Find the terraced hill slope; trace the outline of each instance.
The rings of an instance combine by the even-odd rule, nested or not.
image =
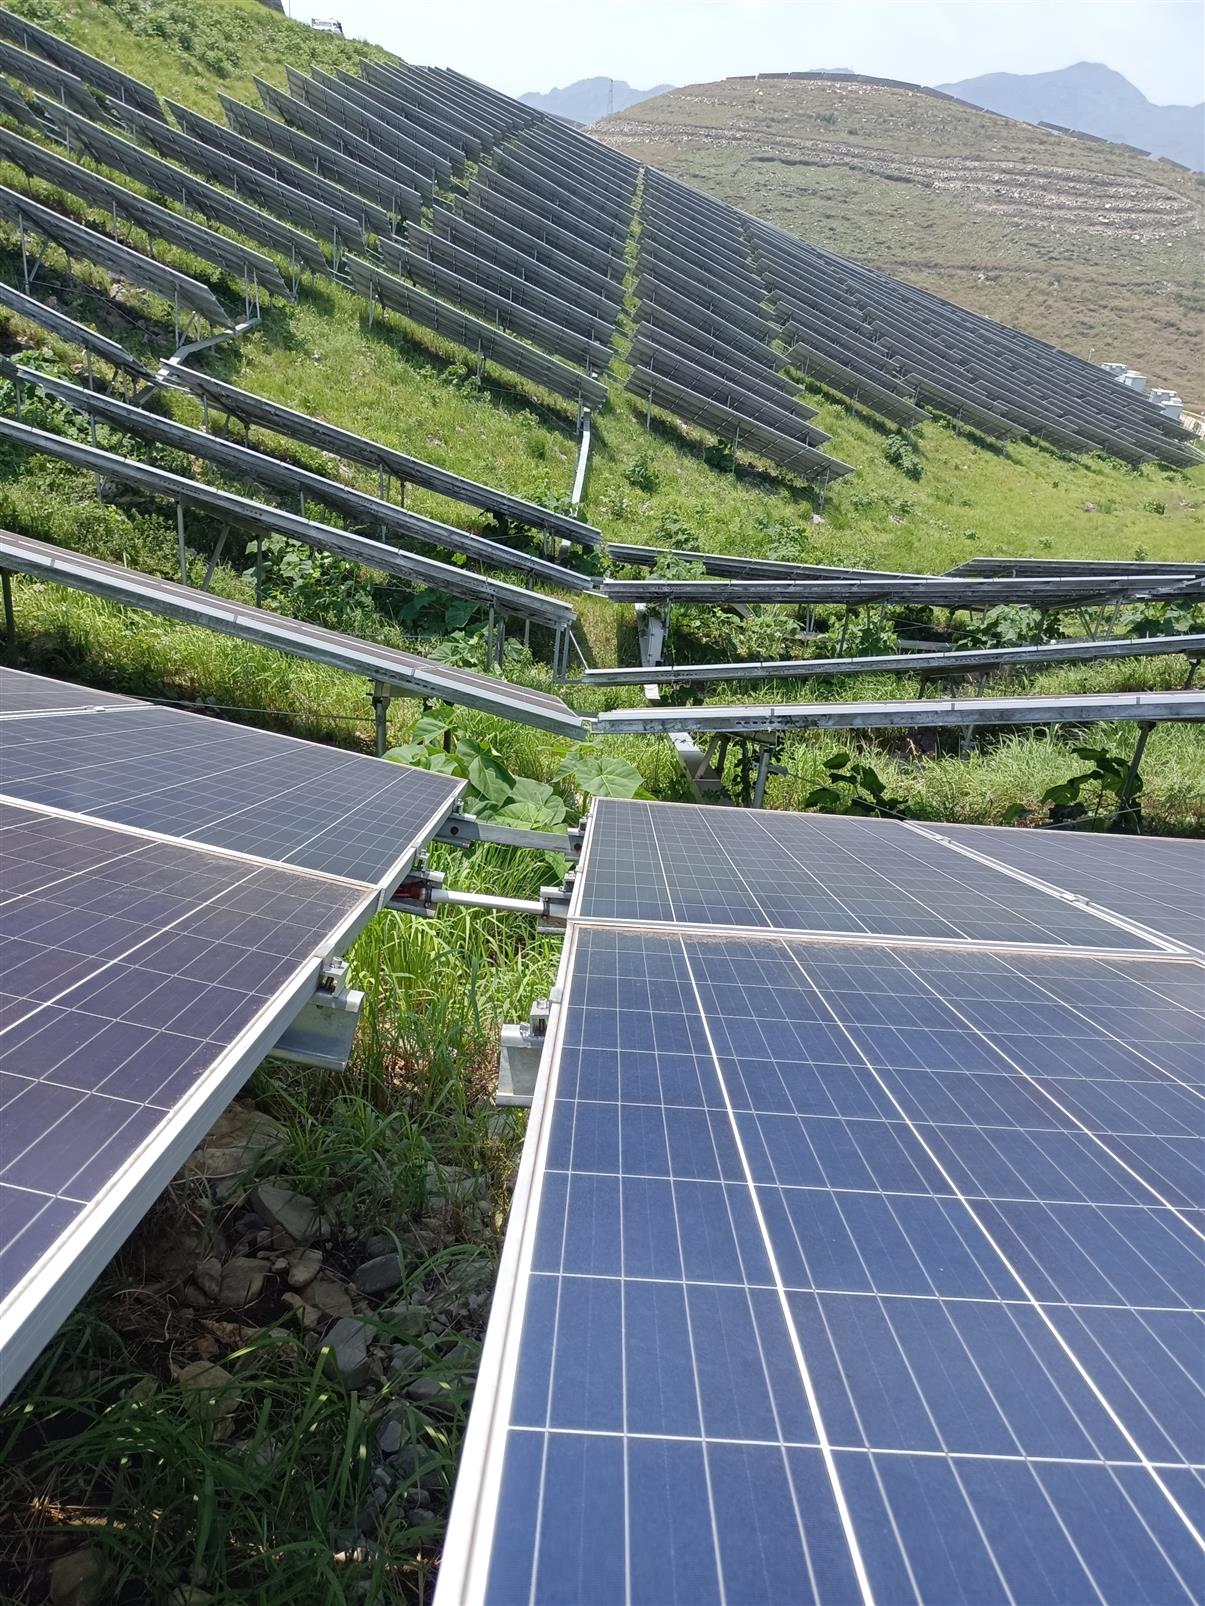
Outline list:
[[[1200,177],[1124,149],[1051,133],[920,92],[856,82],[764,76],[689,86],[634,106],[595,125],[594,132],[607,143],[816,243],[892,272],[901,278],[1097,361],[1124,359],[1159,384],[1176,386],[1190,403],[1205,401],[1205,283],[1201,274],[1205,187]]]

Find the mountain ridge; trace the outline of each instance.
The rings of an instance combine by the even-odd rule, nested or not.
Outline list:
[[[618,113],[642,101],[666,93],[677,86],[663,83],[647,90],[636,89],[624,80],[614,80],[602,75],[575,81],[568,85],[545,92],[528,91],[517,98],[522,102],[539,110],[580,123],[592,123],[612,112]]]
[[[1119,71],[1100,63],[1081,61],[1060,70],[1031,74],[993,73],[933,86],[984,108],[1029,122],[1051,122],[1071,130],[1130,145],[1179,162],[1198,171],[1205,169],[1205,103],[1192,106],[1154,104]]]

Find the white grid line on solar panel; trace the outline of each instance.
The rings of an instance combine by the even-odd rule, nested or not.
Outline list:
[[[603,918],[639,923],[777,927],[864,935],[1102,948],[1159,946],[1157,936],[1146,938],[1068,902],[1032,880],[1023,882],[996,866],[958,857],[902,824],[828,816],[777,814],[690,805],[625,803],[599,799],[594,803],[571,913],[577,919]]]
[[[0,1037],[0,1095],[6,1139],[0,1181],[3,1389],[7,1392],[207,1126],[311,987],[324,954],[347,943],[371,910],[371,894],[363,887],[307,877],[282,867],[242,864],[184,844],[149,842],[90,822],[64,821],[6,805],[1,838],[6,1010]]]
[[[943,825],[933,831],[962,846],[981,852],[1013,868],[1056,884],[1126,918],[1155,929],[1199,951],[1205,948],[1205,845],[1190,839],[1138,837],[1133,839],[1096,833],[1079,836],[1068,832],[988,831],[984,827]]]
[[[66,722],[53,716],[25,720],[6,732],[0,787],[11,798],[163,833],[182,840],[254,854],[263,859],[390,888],[416,850],[435,831],[463,788],[457,779],[393,765],[305,741],[164,708],[150,708]]]
[[[610,1252],[606,1247],[608,1239],[614,1236],[614,1229],[615,1213],[614,1209],[606,1209],[606,1203],[599,1198],[599,1208],[591,1217],[596,1224],[593,1237],[591,1237],[591,1229],[587,1226],[585,1238],[578,1235],[577,1241],[578,1251],[585,1249],[586,1254],[594,1253],[594,1249],[599,1249],[599,1253],[605,1254]],[[966,1385],[982,1390],[985,1386],[982,1380],[983,1369],[989,1372],[995,1368],[997,1376],[1010,1376],[1007,1372],[1007,1361],[999,1351],[999,1333],[994,1334],[984,1330],[980,1330],[980,1337],[991,1339],[995,1335],[996,1341],[993,1351],[983,1354],[983,1347],[981,1343],[974,1347],[977,1357],[972,1364],[974,1368],[974,1377],[981,1381],[974,1382]],[[666,1333],[660,1333],[656,1349],[656,1360],[652,1354],[644,1354],[640,1364],[645,1366],[650,1365],[663,1373],[659,1383],[665,1384],[665,1375],[672,1370],[672,1362],[662,1359],[666,1355],[675,1353],[676,1346]],[[705,1228],[701,1233],[697,1227],[697,1214],[701,1207],[693,1200],[684,1201],[683,1210],[680,1214],[680,1219],[687,1219],[692,1225],[692,1232],[694,1232],[694,1245],[696,1245],[696,1254],[703,1253],[715,1253],[715,1247],[709,1245],[710,1241]],[[643,1010],[639,1010],[639,1006],[628,991],[625,991],[619,1005],[619,1012],[615,1017],[615,1029],[621,1033],[630,1022],[634,1012],[643,1019]],[[644,1253],[668,1253],[665,1249],[666,1238],[664,1232],[650,1232],[642,1238],[638,1228],[636,1235],[636,1243],[644,1245]],[[966,1355],[970,1355],[964,1336],[966,1329],[966,1319],[962,1320],[962,1328],[951,1317],[950,1312],[946,1312],[946,1319],[950,1324],[950,1328],[958,1335],[954,1344],[954,1352],[958,1352],[959,1342],[967,1350],[961,1365],[965,1383],[968,1375]],[[673,1013],[663,996],[656,1005],[652,1005],[649,1015],[649,1023],[655,1031],[663,1024],[668,1013]],[[1052,1357],[1053,1351],[1049,1342],[1046,1346],[1046,1352],[1041,1359],[1042,1364],[1040,1374],[1047,1382],[1043,1384],[1049,1392],[1054,1384],[1051,1373]],[[911,1325],[911,1337],[915,1342],[917,1337],[926,1348],[935,1342],[935,1334],[924,1332],[924,1325],[917,1325],[916,1318]],[[1062,1415],[1066,1421],[1069,1408],[1067,1398],[1068,1378],[1075,1378],[1074,1370],[1059,1381],[1059,1388],[1056,1388],[1056,1394],[1064,1400],[1062,1407]],[[749,1377],[737,1366],[733,1371],[734,1390],[739,1394],[749,1392]],[[911,1365],[917,1362],[917,1356],[915,1351],[913,1356],[901,1373],[901,1379],[897,1380],[903,1390],[909,1388],[908,1378],[911,1374]],[[895,1263],[890,1255],[890,1245],[879,1245],[879,1262],[890,1269]],[[570,1376],[569,1385],[570,1389],[574,1388],[575,1381],[582,1384],[586,1377],[579,1365],[574,1370],[574,1376]],[[1026,1335],[1021,1335],[1030,1354],[1036,1354],[1035,1347],[1035,1336],[1032,1331]],[[1076,1410],[1072,1411],[1072,1420],[1077,1421],[1081,1419],[1075,1414],[1088,1408],[1083,1402],[1083,1389],[1080,1390],[1080,1398],[1075,1403]],[[637,984],[642,980],[646,980],[646,967],[627,979]],[[647,1387],[644,1392],[643,1401],[644,1408],[649,1407],[649,1402],[656,1389]],[[924,1399],[924,1392],[919,1391],[919,1386],[914,1382],[911,1386],[921,1393],[922,1404],[924,1404],[925,1412],[929,1412],[932,1402]],[[815,1237],[811,1237],[807,1239],[816,1254],[823,1243],[823,1238],[817,1242]],[[946,1365],[950,1365],[950,1343],[947,1332],[945,1351],[943,1355]],[[940,1270],[945,1277],[951,1276],[950,1268],[943,1262],[934,1269]],[[717,1011],[717,1020],[724,1021],[728,1020],[728,1012],[724,1009]],[[838,1388],[831,1376],[826,1377],[826,1388]],[[643,1208],[641,1227],[648,1224],[647,1208]],[[1140,1465],[1144,1466],[1148,1464],[1140,1456],[1133,1459],[1133,1465]],[[938,1407],[942,1407],[946,1416],[950,1415],[950,1407],[944,1407],[942,1400],[937,1400]],[[939,1593],[930,1593],[923,1598],[947,1598]],[[531,1375],[536,1376],[540,1368],[540,1363],[536,1362]],[[591,1355],[591,1362],[594,1366],[598,1365],[598,1354]],[[679,1598],[702,1598],[702,1596],[691,1595],[691,1593],[685,1593]],[[607,1313],[605,1309],[595,1313],[607,1320]],[[851,1391],[847,1401],[851,1403],[847,1409],[854,1406],[853,1395]],[[1035,1426],[1031,1421],[1025,1426],[1032,1431],[1036,1431]],[[508,1507],[514,1517],[514,1502],[508,1502]],[[593,1045],[596,1040],[592,1038],[587,1040],[591,1045],[591,1049],[585,1052],[593,1052]],[[981,1430],[977,1425],[969,1429],[974,1434]],[[757,1360],[750,1358],[750,1365],[757,1368]],[[757,1057],[750,1055],[750,1060],[757,1066]],[[758,1021],[763,1016],[758,1012],[753,1012]],[[866,1380],[861,1378],[861,1388],[866,1388]],[[602,1400],[602,1390],[593,1399]],[[858,988],[849,995],[853,997],[858,996]],[[608,1536],[613,1544],[616,1536],[613,1534]],[[741,1383],[736,1383],[737,1373],[741,1376]],[[500,1539],[500,1543],[502,1550],[507,1543]],[[772,1388],[770,1381],[766,1377],[766,1386]],[[1033,1452],[1027,1452],[1027,1458],[1033,1458]],[[835,1394],[835,1399],[840,1403],[840,1394]],[[816,1442],[814,1436],[809,1438],[807,1442]],[[598,1237],[598,1229],[602,1229],[602,1238]],[[999,1372],[1000,1365],[1004,1365],[1004,1373]],[[951,1448],[946,1446],[942,1453],[946,1453]],[[1077,959],[1074,964],[1079,965],[1084,963]],[[593,965],[591,965],[591,976],[595,974]],[[577,1428],[569,1430],[574,1432],[583,1425],[577,1425]],[[950,1382],[950,1378],[946,1377],[946,1387]],[[1181,1352],[1186,1352],[1181,1342]],[[988,1396],[992,1397],[991,1392],[988,1388]],[[597,1494],[601,1494],[598,1489],[593,1491]],[[1041,1338],[1041,1331],[1038,1331],[1038,1338]],[[772,1436],[769,1442],[776,1442]],[[771,1394],[771,1404],[773,1404],[773,1394]],[[954,1410],[958,1410],[958,1405],[954,1405]],[[662,1210],[666,1202],[662,1201]],[[731,1331],[731,1322],[729,1322],[729,1331]],[[1131,1513],[1131,1522],[1133,1522],[1133,1513]],[[792,1600],[798,1596],[791,1595]],[[1181,1463],[1173,1463],[1173,1465],[1181,1465]],[[577,1338],[582,1338],[579,1332]],[[897,1338],[897,1345],[901,1340]],[[1075,1431],[1082,1431],[1079,1427]],[[1115,991],[1115,983],[1112,990]],[[901,1348],[901,1354],[905,1354]],[[1022,1354],[1026,1351],[1022,1348]],[[665,1394],[664,1388],[661,1394]],[[728,1363],[731,1365],[731,1358]],[[1183,1361],[1180,1366],[1183,1368]],[[924,1355],[920,1358],[924,1360]],[[537,1593],[536,1598],[540,1598]],[[928,1263],[932,1266],[932,1262]]]

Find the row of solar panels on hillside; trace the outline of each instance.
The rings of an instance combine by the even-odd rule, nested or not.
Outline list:
[[[934,576],[812,578],[664,579],[654,576],[632,580],[607,579],[603,585],[604,595],[617,602],[721,604],[736,603],[800,604],[913,604],[952,609],[972,609],[1010,603],[1045,608],[1072,607],[1108,601],[1205,599],[1205,575],[1155,574],[1139,576],[1127,575],[1056,576],[1037,579],[996,579]]]
[[[1205,633],[1176,636],[1066,640],[1021,647],[974,649],[946,649],[848,657],[771,660],[587,669],[580,678],[587,685],[685,685],[712,682],[783,680],[870,674],[915,674],[923,678],[958,679],[992,670],[1036,670],[1050,664],[1109,661],[1141,657],[1183,655],[1194,665],[1205,657]]]
[[[61,131],[69,150],[82,150],[98,164],[115,171],[152,191],[172,198],[211,221],[279,252],[282,256],[321,273],[328,270],[325,257],[317,239],[270,214],[115,133],[44,99],[38,102],[49,121]],[[158,137],[168,146],[181,137],[164,124],[153,123]]]
[[[513,523],[543,530],[583,546],[599,546],[601,531],[568,515],[470,480],[374,440],[364,437],[182,365],[167,363],[163,369],[172,382],[190,390],[207,410],[215,409],[250,426],[255,425],[348,461],[362,464],[398,480],[404,486],[409,483],[448,498],[481,509]]]
[[[75,74],[67,72],[40,57],[0,40],[0,70],[11,78],[92,119],[108,119],[99,100]],[[28,105],[17,95],[15,105],[10,103],[10,112],[24,122],[30,120]]]
[[[302,512],[307,500],[318,501],[390,540],[400,539],[456,552],[490,567],[522,572],[564,590],[589,591],[595,587],[591,578],[544,559],[429,518],[384,499],[245,446],[184,425],[144,409],[20,366],[13,371],[21,381],[44,391],[91,418],[138,437],[170,446],[220,467],[245,480],[296,499]]]
[[[0,155],[30,176],[67,192],[103,212],[122,216],[150,236],[189,252],[242,279],[256,282],[262,289],[287,296],[290,292],[275,263],[268,257],[172,211],[41,146],[0,128]]]
[[[503,615],[523,619],[561,632],[573,626],[576,616],[571,606],[556,598],[533,592],[354,533],[153,466],[5,418],[0,418],[0,438],[39,454],[51,456],[92,473],[213,516],[223,522],[258,535],[281,534],[308,546],[413,584],[429,587],[443,594],[463,597]],[[254,465],[257,475],[265,481],[271,470],[262,463]]]
[[[144,383],[155,379],[152,370],[118,342],[103,335],[56,309],[0,282],[0,307],[20,316],[84,350],[91,368],[91,358],[98,357],[130,378]]]
[[[59,584],[363,676],[395,693],[469,707],[579,740],[584,733],[583,721],[557,696],[513,685],[499,678],[462,669],[230,600],[0,529],[0,568]]]
[[[113,276],[162,297],[177,309],[195,313],[216,328],[230,328],[234,321],[208,287],[182,273],[67,218],[6,187],[0,185],[0,217],[17,227],[24,235],[30,232],[62,249],[69,258],[94,264]]]
[[[162,120],[163,115],[157,96],[146,85],[11,11],[0,7],[0,36],[28,52],[42,57],[118,102],[135,107]]]

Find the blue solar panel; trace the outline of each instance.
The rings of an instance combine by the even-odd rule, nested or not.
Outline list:
[[[1012,942],[1142,949],[1145,941],[1126,929],[898,822],[606,800],[596,806],[576,913],[582,918],[799,930],[998,943]]]
[[[67,719],[52,714],[8,723],[0,763],[0,791],[22,800],[351,879],[385,884],[433,832],[453,804],[462,784],[454,779],[195,715],[166,709],[117,704],[84,717]],[[76,689],[77,700],[97,695]]]
[[[461,1597],[497,1601],[905,1600],[1192,1600],[1201,1571],[1185,1509],[1205,1460],[1199,1357],[1205,1333],[1199,1210],[1182,1208],[1167,1180],[1186,1124],[1177,1045],[1195,1022],[1149,982],[1196,969],[1187,962],[823,945],[580,928],[538,1142],[545,1147],[529,1217],[530,1269],[505,1320],[523,1319],[501,1434],[491,1442],[502,1486],[487,1564]],[[1116,1131],[1138,1131],[1156,1148],[1140,1167],[1098,1117],[1082,1124],[1066,1094],[1121,1093]],[[1097,1023],[1049,1000],[1069,983],[1109,1004]],[[1078,1065],[1061,1053],[1068,1033],[1081,1045]]]

